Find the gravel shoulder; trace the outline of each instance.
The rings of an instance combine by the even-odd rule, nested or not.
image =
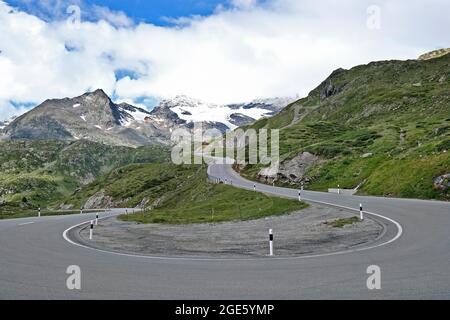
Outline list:
[[[248,221],[240,221],[211,224],[170,225],[158,224],[139,224],[132,222],[121,221],[114,217],[100,220],[99,225],[95,227],[93,241],[89,240],[89,229],[86,225],[73,229],[72,234],[76,241],[95,248],[116,252],[155,256],[180,257],[236,258],[255,257],[265,257],[268,253],[268,229],[274,229],[274,249],[276,257],[290,257],[311,254],[329,253],[364,246],[378,242],[384,235],[386,226],[380,221],[368,217],[363,221],[337,228],[328,224],[338,219],[354,217],[355,214],[342,209],[315,204],[311,204],[309,208],[286,215]]]

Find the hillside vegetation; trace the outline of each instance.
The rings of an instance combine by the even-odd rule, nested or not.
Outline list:
[[[63,199],[74,192],[78,188],[92,181],[115,168],[131,163],[141,163],[164,162],[170,157],[167,149],[157,146],[140,147],[136,149],[124,147],[115,147],[82,140],[74,142],[60,141],[15,141],[1,142],[0,165],[0,211],[10,211],[14,208],[21,210],[34,209],[38,207],[57,207]]]
[[[315,190],[325,190],[339,185],[343,188],[354,188],[360,184],[359,194],[422,198],[449,199],[448,179],[438,186],[434,181],[439,176],[450,173],[450,75],[450,53],[441,57],[429,60],[389,61],[375,62],[346,70],[340,69],[335,71],[305,98],[301,99],[290,105],[275,117],[258,121],[250,127],[280,129],[280,149],[282,161],[287,162],[305,151],[321,157],[298,179],[277,179],[277,183],[298,188],[300,181],[306,182],[309,188]],[[256,179],[262,167],[258,165],[247,165],[242,172],[244,176]]]
[[[141,223],[165,223],[176,224],[214,222],[233,220],[245,220],[254,219],[271,215],[278,215],[305,208],[307,205],[294,200],[273,197],[256,192],[240,190],[230,186],[221,184],[212,184],[207,181],[206,166],[179,166],[172,164],[133,164],[113,171],[103,176],[70,197],[66,202],[78,206],[82,206],[91,198],[97,196],[109,202],[97,202],[103,206],[134,207],[139,206],[146,211],[131,215],[123,215],[122,219],[135,221]]]

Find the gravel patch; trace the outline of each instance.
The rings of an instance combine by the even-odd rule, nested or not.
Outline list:
[[[342,209],[313,204],[309,208],[286,215],[248,221],[237,221],[212,224],[194,224],[186,225],[142,224],[121,221],[114,217],[101,220],[94,230],[94,239],[89,241],[89,229],[85,226],[75,229],[73,233],[79,241],[89,246],[105,250],[143,255],[189,257],[224,257],[228,258],[237,257],[265,257],[268,253],[268,229],[274,229],[274,251],[276,256],[284,257],[334,252],[365,245],[379,241],[384,232],[385,228],[381,222],[368,217],[363,221],[337,228],[333,227],[327,223],[340,219],[354,217],[355,214]]]

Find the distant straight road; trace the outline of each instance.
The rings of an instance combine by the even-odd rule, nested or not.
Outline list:
[[[304,191],[302,196],[307,199],[358,209],[361,202],[364,206],[364,210],[378,214],[393,220],[386,236],[388,243],[371,249],[324,256],[281,259],[264,257],[251,260],[198,260],[137,257],[98,251],[77,246],[66,241],[62,236],[65,230],[75,225],[92,219],[95,214],[20,219],[0,221],[0,299],[381,299],[422,299],[450,299],[450,204],[445,202],[378,198],[374,197],[345,196],[318,192]],[[216,164],[209,167],[210,176],[233,182],[233,186],[252,190],[254,183],[241,178],[227,165]],[[68,290],[66,286],[66,268],[71,265],[77,265],[81,267],[82,291]],[[367,275],[366,270],[369,265],[378,265],[381,269],[381,290],[368,290],[366,286]],[[298,191],[256,184],[257,191],[298,199]],[[124,210],[116,209],[108,213],[101,213],[101,217],[119,214]]]

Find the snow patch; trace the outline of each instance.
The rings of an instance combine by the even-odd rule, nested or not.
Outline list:
[[[190,122],[220,122],[224,124],[232,130],[236,129],[238,127],[230,122],[230,117],[232,114],[239,113],[257,120],[263,117],[271,114],[271,110],[260,108],[251,108],[247,109],[242,107],[238,109],[233,109],[225,105],[219,105],[204,103],[198,100],[191,99],[184,97],[177,97],[173,103],[175,106],[170,108],[170,110],[176,113],[180,119]]]
[[[151,117],[150,113],[144,111],[137,108],[132,109],[132,108],[128,109],[119,107],[120,111],[121,111],[127,114],[128,116],[121,119],[120,118],[120,123],[121,125],[126,127],[130,126],[133,122],[137,122],[141,123],[145,122],[145,119]]]
[[[130,110],[123,110],[127,113],[136,121],[140,122],[144,122],[146,117],[147,119],[149,116],[149,114],[147,113],[145,113],[137,109],[132,111]]]
[[[77,108],[81,106],[82,105],[78,103],[76,104],[75,105],[74,103],[73,108]]]
[[[83,115],[79,117],[81,118],[81,119],[86,122],[87,121],[85,116]]]

